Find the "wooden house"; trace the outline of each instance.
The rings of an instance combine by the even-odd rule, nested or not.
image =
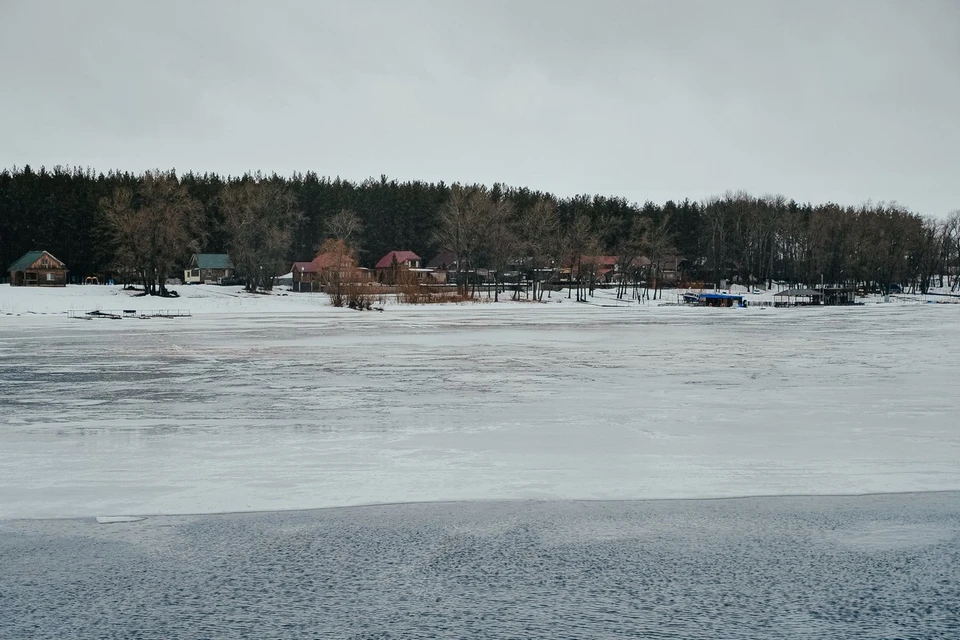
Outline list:
[[[350,253],[333,251],[320,254],[311,261],[294,262],[291,268],[294,290],[304,292],[319,291],[323,290],[324,285],[339,284],[339,285],[365,283],[372,280],[372,272],[368,269],[359,267],[355,258]]]
[[[8,267],[11,286],[66,286],[67,269],[65,264],[47,251],[29,251]]]
[[[426,269],[421,269],[421,258],[416,254],[411,251],[396,250],[390,252],[381,258],[377,263],[375,267],[378,281],[387,284],[396,284],[401,273],[413,271],[417,278],[422,278],[425,272],[431,271]]]
[[[222,279],[234,277],[234,267],[228,254],[216,254],[198,253],[192,255],[188,267],[184,272],[184,284],[219,284]]]
[[[431,261],[427,263],[426,268],[431,269],[431,276],[437,283],[455,282],[458,268],[458,260],[456,254],[451,251],[444,250],[437,254]]]
[[[656,264],[656,276],[660,278],[664,284],[674,284],[678,282],[682,279],[682,275],[688,266],[688,262],[684,257],[677,255],[666,255],[658,258]],[[649,265],[650,260],[647,258]]]
[[[578,281],[582,282],[589,281],[610,283],[618,276],[618,256],[596,256],[584,255],[570,257],[564,261],[560,271],[561,277],[568,282]]]

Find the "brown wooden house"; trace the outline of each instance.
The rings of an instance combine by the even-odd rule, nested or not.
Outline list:
[[[418,279],[422,278],[429,270],[421,269],[421,257],[411,251],[400,250],[402,251],[391,251],[380,259],[375,267],[378,281],[387,284],[397,284],[406,272],[413,272]]]
[[[67,269],[65,264],[47,251],[29,251],[8,267],[11,286],[66,286]]]
[[[333,285],[344,285],[366,283],[374,279],[371,270],[359,267],[355,258],[347,252],[332,251],[319,254],[313,261],[305,262],[294,262],[291,268],[294,291],[322,291],[324,286]]]

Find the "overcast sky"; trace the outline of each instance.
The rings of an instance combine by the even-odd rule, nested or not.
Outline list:
[[[287,174],[297,170],[358,180],[385,174],[395,178],[512,184],[567,195],[586,193],[623,196],[633,201],[699,198],[733,189],[782,194],[804,201],[858,204],[867,199],[897,201],[919,212],[940,216],[960,207],[960,1],[608,1],[324,1],[196,2],[0,0],[0,167],[65,164],[139,171],[153,167],[238,174],[252,169]]]

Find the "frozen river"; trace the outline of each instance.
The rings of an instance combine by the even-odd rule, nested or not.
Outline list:
[[[597,638],[785,640],[954,640],[960,636],[960,496],[956,492],[848,497],[792,497],[697,501],[432,503],[272,513],[152,517],[139,522],[99,525],[90,519],[0,521],[0,639],[327,638],[377,639],[394,638]]]
[[[960,490],[960,307],[953,305],[875,305],[851,309],[745,310],[581,306],[566,302],[547,305],[476,305],[460,307],[389,308],[383,313],[206,314],[177,320],[70,321],[63,317],[0,317],[0,518],[231,512],[419,501],[479,499],[617,499]]]

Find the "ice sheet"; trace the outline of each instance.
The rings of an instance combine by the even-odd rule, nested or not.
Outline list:
[[[0,316],[0,518],[191,513],[302,508],[388,502],[507,498],[637,498],[844,493],[960,489],[960,342],[960,305],[893,305],[785,310],[581,305],[573,303],[390,307],[383,313],[351,312],[286,298],[271,302],[271,313],[205,313],[186,319],[76,321],[60,315]]]

